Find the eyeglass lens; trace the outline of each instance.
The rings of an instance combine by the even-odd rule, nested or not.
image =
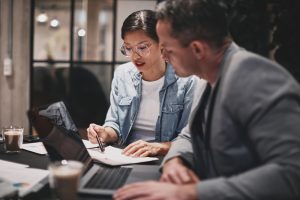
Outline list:
[[[149,54],[150,52],[150,48],[149,50],[150,45],[146,44],[140,44],[136,46],[132,47],[125,47],[127,46],[123,44],[121,48],[121,53],[126,56],[128,57],[132,56],[133,52],[134,52],[141,56],[145,56]]]

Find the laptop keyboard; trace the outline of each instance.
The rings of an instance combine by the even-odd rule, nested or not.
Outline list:
[[[111,190],[117,189],[122,186],[123,186],[132,169],[132,168],[123,167],[119,167],[117,168],[100,168],[97,172],[86,185],[85,188],[89,188],[108,189],[113,189]]]

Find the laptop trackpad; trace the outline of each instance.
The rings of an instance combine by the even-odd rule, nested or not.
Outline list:
[[[125,185],[126,184],[136,182],[138,182],[148,180],[159,180],[161,173],[160,175],[159,168],[161,166],[157,165],[133,165],[133,167],[130,175],[126,181]]]

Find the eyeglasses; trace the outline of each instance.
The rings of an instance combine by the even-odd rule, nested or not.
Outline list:
[[[127,47],[124,43],[122,46],[120,50],[123,55],[127,57],[131,57],[133,53],[134,52],[138,54],[140,56],[148,56],[150,52],[150,48],[152,44],[150,43],[143,43],[141,44],[136,45],[133,47]]]

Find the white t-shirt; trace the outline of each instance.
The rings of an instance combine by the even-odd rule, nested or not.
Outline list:
[[[164,76],[159,79],[155,81],[148,81],[142,80],[142,96],[138,113],[135,122],[133,126],[132,133],[130,134],[129,143],[137,140],[140,139],[147,141],[156,139],[155,138],[155,128],[157,120],[159,113],[160,102],[159,99],[159,92],[163,86],[165,77]]]

